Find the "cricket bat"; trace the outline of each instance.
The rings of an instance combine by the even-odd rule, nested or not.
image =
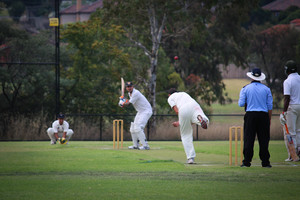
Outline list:
[[[125,83],[123,78],[121,76],[121,95],[124,99],[124,97]]]
[[[291,136],[289,133],[289,131],[287,125],[288,124],[285,124],[286,136],[288,141],[287,145],[288,143],[288,149],[291,157],[293,161],[299,161],[299,158],[296,152],[292,137]]]

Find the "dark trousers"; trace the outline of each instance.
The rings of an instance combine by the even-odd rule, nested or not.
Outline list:
[[[262,162],[262,166],[266,166],[270,164],[269,160],[270,156],[268,148],[269,144],[270,136],[270,121],[268,113],[264,112],[246,112],[245,116],[244,117],[244,148],[243,152],[244,156],[243,164],[247,166],[250,166],[253,157],[255,137],[257,133],[257,136],[259,144],[259,155]]]

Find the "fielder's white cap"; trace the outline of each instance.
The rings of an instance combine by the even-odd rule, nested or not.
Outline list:
[[[266,77],[264,73],[263,74],[259,68],[253,68],[251,72],[247,72],[247,76],[254,80],[259,81],[265,80]]]

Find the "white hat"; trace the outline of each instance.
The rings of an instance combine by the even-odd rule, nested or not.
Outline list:
[[[247,72],[247,76],[254,80],[259,81],[265,80],[265,76],[266,77],[264,73],[263,74],[259,68],[253,68],[251,72]]]

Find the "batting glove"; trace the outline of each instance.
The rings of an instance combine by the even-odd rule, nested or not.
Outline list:
[[[288,113],[284,112],[280,114],[280,123],[284,126],[286,123],[286,114]]]
[[[121,98],[118,104],[120,107],[123,107],[125,101],[122,99]]]
[[[120,100],[118,104],[120,107],[124,107],[124,104],[128,102],[128,99],[123,98],[121,99],[120,97]]]

